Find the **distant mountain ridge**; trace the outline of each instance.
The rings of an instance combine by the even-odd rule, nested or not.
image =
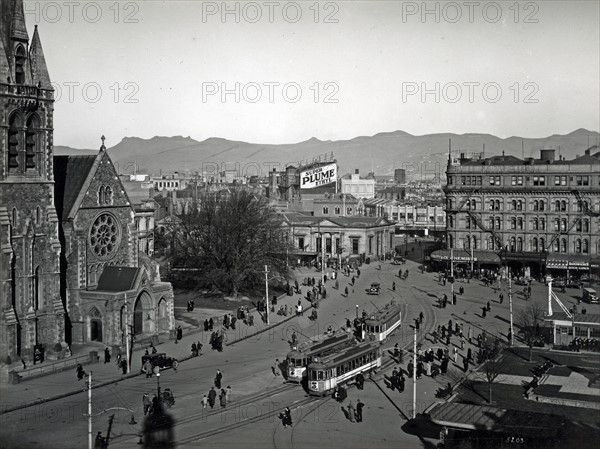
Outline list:
[[[445,170],[449,143],[451,139],[453,155],[479,153],[485,149],[485,156],[504,154],[520,157],[539,157],[539,150],[545,148],[556,148],[557,152],[569,159],[581,154],[590,146],[596,144],[600,136],[599,132],[578,129],[566,135],[557,134],[541,138],[523,138],[516,136],[503,139],[489,134],[470,133],[466,134],[441,133],[416,136],[402,131],[384,132],[369,136],[359,136],[349,140],[322,141],[315,137],[302,142],[287,144],[258,144],[212,137],[200,142],[189,137],[177,136],[156,136],[150,139],[126,137],[116,145],[107,150],[121,173],[144,172],[154,173],[180,171],[203,171],[212,173],[226,169],[237,169],[242,175],[259,173],[263,175],[274,168],[281,169],[288,165],[312,159],[321,155],[333,153],[343,173],[352,172],[357,168],[364,176],[372,169],[379,175],[388,175],[393,173],[394,168],[406,168],[409,175],[430,177]],[[98,150],[81,150],[56,145],[54,153],[58,155],[94,154]]]

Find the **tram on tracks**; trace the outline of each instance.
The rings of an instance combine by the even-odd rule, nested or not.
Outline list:
[[[348,381],[353,378],[361,372],[365,373],[381,367],[382,361],[382,354],[379,345],[374,343],[362,343],[334,353],[325,357],[316,357],[314,361],[308,366],[308,384],[309,394],[315,396],[323,396],[332,392],[334,388]]]
[[[401,326],[402,314],[400,305],[391,302],[385,306],[385,308],[370,315],[365,319],[365,331],[371,340],[382,342],[385,341],[392,332]]]
[[[324,355],[333,350],[338,350],[343,347],[348,347],[357,343],[353,335],[348,333],[340,333],[319,341],[308,341],[288,353],[286,358],[287,362],[287,369],[288,373],[287,380],[291,382],[301,383],[306,376],[306,372],[308,365],[312,362],[315,357]]]

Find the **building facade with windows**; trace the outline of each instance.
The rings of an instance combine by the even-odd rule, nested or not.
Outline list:
[[[529,158],[522,160],[512,156],[496,156],[484,159],[467,159],[462,157],[456,162],[449,161],[447,172],[447,183],[445,187],[447,219],[447,248],[488,250],[500,254],[504,263],[515,265],[515,269],[523,269],[540,273],[552,268],[579,271],[589,270],[600,251],[599,225],[600,207],[600,154],[597,147],[592,147],[582,156],[571,160],[555,159],[554,150],[541,150],[540,159]]]
[[[289,240],[295,249],[294,254],[299,260],[310,261],[319,260],[321,256],[325,256],[326,261],[331,258],[344,260],[371,257],[377,257],[393,251],[394,223],[383,217],[316,217],[306,213],[290,212],[282,214],[282,225],[285,229]]]

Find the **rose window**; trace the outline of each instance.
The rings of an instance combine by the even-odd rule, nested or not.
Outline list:
[[[119,228],[116,220],[111,214],[101,214],[95,221],[91,228],[90,235],[90,244],[95,254],[100,257],[107,257],[114,253],[118,245],[119,235]]]

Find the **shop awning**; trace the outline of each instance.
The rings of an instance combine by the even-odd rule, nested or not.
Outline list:
[[[571,269],[588,270],[590,267],[591,260],[589,256],[577,255],[571,255],[551,254],[547,256],[546,266],[547,268],[556,269]]]
[[[450,261],[451,257],[454,262],[470,263],[472,261],[477,263],[496,264],[501,264],[500,257],[495,253],[490,251],[474,250],[472,256],[471,253],[465,250],[436,250],[431,255],[431,260],[446,261]]]

